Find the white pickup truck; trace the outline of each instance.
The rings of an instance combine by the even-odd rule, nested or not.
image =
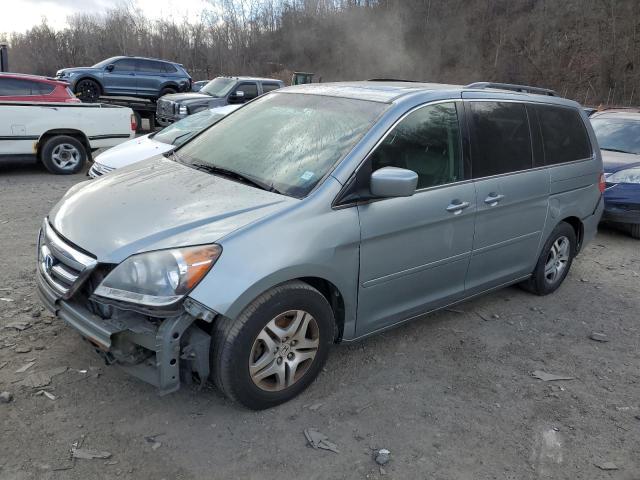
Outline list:
[[[95,150],[114,146],[135,136],[136,120],[132,110],[124,107],[99,104],[30,103],[2,101],[0,105],[0,157],[34,156],[53,174],[70,174],[79,172]]]

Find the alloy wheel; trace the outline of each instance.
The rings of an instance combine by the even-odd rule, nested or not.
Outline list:
[[[252,380],[256,386],[265,391],[280,391],[292,386],[301,379],[312,364],[318,351],[320,338],[318,324],[315,318],[307,312],[300,310],[292,310],[283,313],[272,319],[260,332],[254,342],[251,351],[249,361],[249,372]]]
[[[565,236],[560,236],[553,244],[549,252],[545,266],[544,273],[546,282],[549,284],[553,284],[561,278],[568,264],[570,257],[570,240]]]
[[[56,146],[55,146],[51,154],[51,159],[56,166],[63,170],[71,170],[76,167],[81,160],[81,153],[75,146],[67,143],[62,143]]]

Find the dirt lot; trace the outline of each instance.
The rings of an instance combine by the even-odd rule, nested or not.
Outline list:
[[[137,479],[387,478],[406,479],[640,479],[640,334],[639,317],[640,243],[617,231],[603,230],[577,259],[566,282],[556,294],[541,299],[513,287],[425,318],[356,345],[335,347],[321,377],[303,395],[283,406],[263,412],[251,412],[225,400],[211,385],[200,391],[190,387],[162,398],[149,386],[112,367],[106,367],[75,332],[43,311],[34,292],[35,241],[41,219],[69,186],[86,178],[82,175],[67,177],[52,176],[28,162],[2,162],[0,173],[0,390],[13,392],[13,402],[0,405],[0,479],[73,479],[114,478]],[[338,446],[339,454],[307,447],[303,430],[309,427],[316,427]],[[76,442],[87,448],[111,452],[109,459],[71,460],[69,451]],[[537,370],[574,377],[566,381],[543,382],[531,376]],[[379,447],[391,450],[391,461],[381,470],[372,457]],[[609,341],[603,344],[589,338],[593,331],[605,333]],[[16,320],[31,325],[23,331],[5,327]],[[604,462],[613,462],[618,470],[603,471]],[[30,362],[36,362],[22,374],[15,372]],[[44,390],[56,397],[52,400],[38,391]],[[43,388],[28,386],[46,382]]]

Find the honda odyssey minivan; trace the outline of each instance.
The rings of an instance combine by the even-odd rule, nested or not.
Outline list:
[[[577,103],[555,96],[551,91],[529,87],[480,83],[465,87],[435,84],[373,81],[295,86],[259,97],[167,155],[140,162],[101,178],[73,186],[43,221],[38,244],[37,288],[45,306],[82,335],[109,364],[116,364],[167,394],[179,388],[181,381],[211,378],[223,393],[252,409],[263,409],[287,401],[307,387],[322,369],[332,343],[356,341],[419,316],[518,282],[537,295],[551,294],[562,284],[576,255],[594,235],[603,209],[602,161],[591,126]]]

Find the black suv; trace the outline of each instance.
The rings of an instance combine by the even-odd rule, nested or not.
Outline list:
[[[166,95],[157,101],[156,118],[159,124],[165,126],[189,115],[203,110],[226,105],[243,103],[261,95],[285,86],[281,80],[265,78],[245,77],[217,77],[211,81],[197,92],[181,93]]]
[[[77,67],[58,70],[55,77],[69,83],[72,90],[83,101],[95,101],[102,95],[120,95],[155,99],[167,94],[190,90],[192,80],[182,64],[157,59],[138,57],[119,56],[106,59],[90,67]]]

